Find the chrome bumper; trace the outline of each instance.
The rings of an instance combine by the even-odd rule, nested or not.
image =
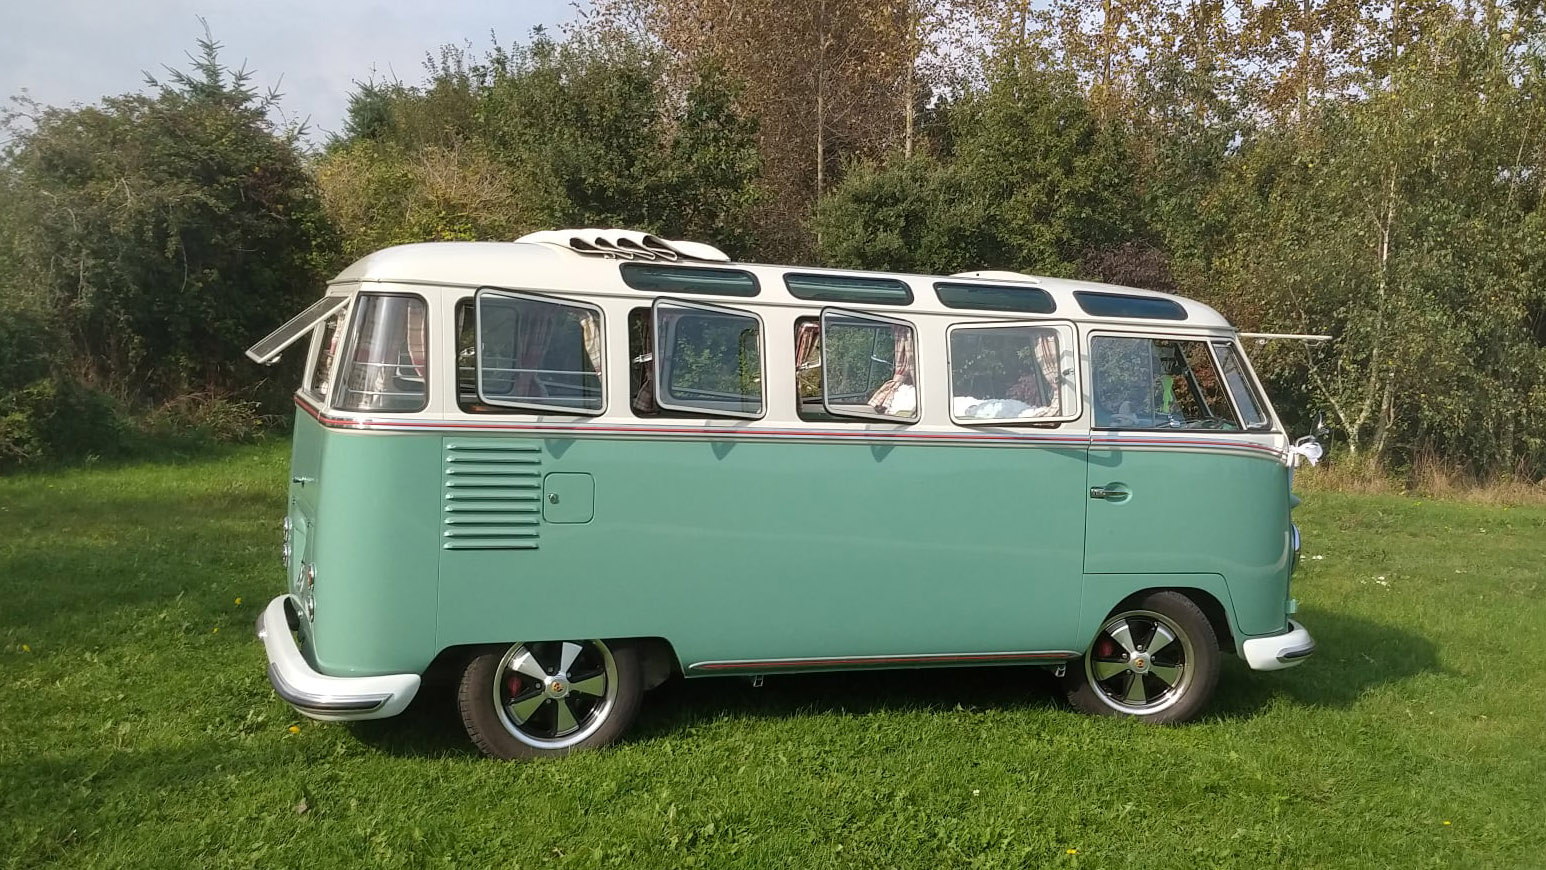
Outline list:
[[[1296,666],[1315,652],[1315,642],[1306,628],[1294,620],[1289,620],[1290,630],[1283,634],[1245,640],[1241,645],[1241,655],[1253,670],[1277,670]]]
[[[318,672],[306,661],[292,633],[286,610],[288,596],[281,595],[270,602],[257,620],[256,633],[263,643],[268,661],[268,677],[277,695],[302,714],[315,719],[333,721],[385,718],[398,714],[411,702],[421,684],[418,674],[401,674],[355,677],[333,677]]]

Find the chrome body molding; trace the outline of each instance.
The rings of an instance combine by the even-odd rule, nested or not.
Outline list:
[[[688,672],[706,673],[734,671],[765,673],[835,668],[950,666],[964,666],[998,664],[1025,664],[1061,662],[1078,658],[1080,653],[1067,650],[1049,651],[988,652],[933,654],[912,654],[869,656],[843,656],[746,660],[705,661],[691,664],[687,667]]]
[[[1315,652],[1315,643],[1307,629],[1297,621],[1289,620],[1290,629],[1284,633],[1271,636],[1246,639],[1240,646],[1240,655],[1253,670],[1278,670],[1296,666]]]
[[[418,691],[421,679],[418,674],[398,674],[358,677],[336,677],[323,674],[312,668],[303,655],[291,631],[287,607],[291,606],[289,596],[281,595],[271,601],[257,620],[256,633],[263,643],[268,661],[267,674],[276,694],[302,714],[318,720],[337,721],[383,718],[397,715],[409,704]]]

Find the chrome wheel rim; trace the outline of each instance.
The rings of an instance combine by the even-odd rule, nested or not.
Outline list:
[[[1176,704],[1186,693],[1193,679],[1195,658],[1191,638],[1171,619],[1154,611],[1134,610],[1116,614],[1102,626],[1085,657],[1085,676],[1102,702],[1120,713],[1137,716],[1154,715]]]
[[[513,737],[532,747],[549,750],[573,747],[587,739],[606,722],[617,696],[617,670],[611,651],[600,640],[518,643],[505,653],[494,676],[493,699],[501,724]]]

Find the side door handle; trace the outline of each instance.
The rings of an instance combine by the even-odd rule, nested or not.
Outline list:
[[[1130,492],[1119,484],[1109,484],[1104,486],[1090,488],[1089,493],[1090,498],[1118,502],[1124,501],[1130,496]]]

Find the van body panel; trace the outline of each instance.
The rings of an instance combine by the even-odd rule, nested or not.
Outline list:
[[[438,607],[437,580],[440,470],[438,437],[327,429],[304,411],[297,418],[297,438],[319,437],[328,481],[318,492],[313,536],[316,616],[311,627],[311,657],[319,671],[339,675],[368,675],[423,672],[438,651],[433,616]]]
[[[1229,589],[1221,598],[1242,636],[1279,632],[1287,625],[1286,596],[1292,549],[1287,467],[1274,457],[1253,455],[1246,443],[1229,450],[1187,445],[1149,446],[1134,438],[1125,443],[1099,432],[1089,451],[1088,487],[1121,489],[1123,498],[1088,498],[1084,567],[1086,575],[1163,575],[1206,574],[1224,578]]]
[[[666,437],[530,439],[509,435],[478,437],[489,452],[513,441],[541,445],[541,466],[532,479],[583,469],[594,484],[594,510],[589,522],[565,523],[543,518],[530,547],[441,548],[438,644],[495,643],[573,637],[651,636],[668,639],[686,669],[699,662],[1077,649],[1086,643],[1070,618],[1080,603],[1083,518],[1065,506],[1081,495],[1085,480],[1083,448],[985,448],[836,443],[771,443],[735,439],[690,441]]]

